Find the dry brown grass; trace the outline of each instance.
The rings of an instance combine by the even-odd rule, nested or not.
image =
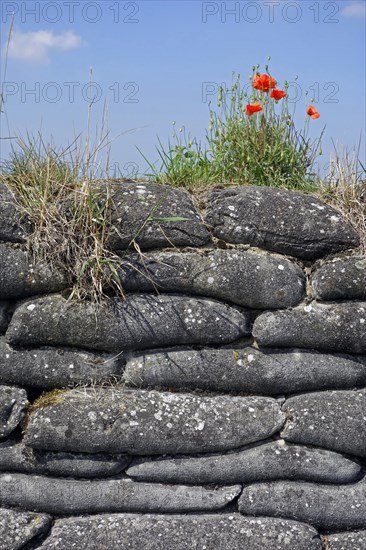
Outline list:
[[[345,151],[341,157],[335,148],[335,153],[332,159],[330,172],[328,177],[324,184],[322,195],[325,200],[340,211],[354,228],[360,236],[361,248],[362,252],[366,254],[366,172],[365,168],[359,159],[359,148],[352,151]]]
[[[19,201],[19,206],[24,216],[33,222],[34,231],[27,241],[28,251],[34,260],[44,262],[52,269],[58,270],[65,274],[70,282],[71,297],[91,299],[96,302],[102,302],[106,288],[112,289],[123,296],[123,290],[117,273],[122,259],[111,251],[107,245],[111,198],[107,186],[101,191],[88,169],[91,163],[80,156],[78,143],[65,150],[56,150],[49,145],[45,145],[41,138],[37,139],[28,138],[28,141],[19,140],[18,149],[13,151],[7,163],[3,166],[0,180],[12,189]]]

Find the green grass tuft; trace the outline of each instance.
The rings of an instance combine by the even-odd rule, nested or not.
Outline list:
[[[192,188],[203,184],[222,183],[227,184],[262,185],[310,191],[319,189],[317,175],[314,167],[316,159],[321,152],[322,131],[318,139],[312,140],[307,137],[310,116],[305,114],[307,118],[303,130],[296,130],[289,108],[287,96],[278,101],[270,97],[271,90],[263,91],[252,88],[250,96],[245,93],[239,77],[234,76],[231,89],[221,87],[218,95],[217,110],[210,108],[209,128],[206,132],[206,147],[188,136],[182,127],[173,136],[176,145],[169,144],[166,151],[160,140],[158,149],[161,165],[159,171],[149,162],[155,181]],[[261,111],[251,115],[246,114],[247,103],[260,103]],[[252,85],[256,72],[257,67],[253,67]],[[285,82],[284,89],[286,94],[288,86]]]

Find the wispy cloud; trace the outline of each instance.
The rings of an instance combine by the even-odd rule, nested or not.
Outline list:
[[[39,64],[46,64],[50,62],[49,53],[52,50],[68,50],[78,48],[81,44],[81,38],[71,31],[66,32],[62,34],[56,35],[51,31],[44,30],[35,32],[23,32],[15,30],[12,33],[9,45],[9,50],[8,54],[10,58],[26,61]]]
[[[362,2],[352,2],[345,6],[342,10],[341,14],[344,16],[349,17],[362,18],[366,17],[366,3]]]

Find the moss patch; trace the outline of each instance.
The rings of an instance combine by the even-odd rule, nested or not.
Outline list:
[[[69,391],[65,389],[56,389],[49,392],[42,393],[42,395],[35,400],[32,404],[30,408],[30,413],[31,413],[41,408],[48,407],[48,406],[57,404],[63,401],[63,395]]]
[[[63,402],[63,395],[70,390],[64,389],[56,389],[49,392],[45,392],[33,402],[29,408],[27,413],[22,423],[22,433],[25,433],[31,417],[37,410],[43,408]]]

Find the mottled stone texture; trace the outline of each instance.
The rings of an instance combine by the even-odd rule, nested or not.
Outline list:
[[[326,550],[364,550],[366,547],[366,530],[359,530],[361,531],[342,532],[338,532],[333,534],[327,535],[322,537],[323,545]]]
[[[115,389],[104,388],[97,391],[92,389],[81,391],[76,390],[66,391],[56,398],[53,404],[42,406],[42,397],[28,421],[25,439],[26,444],[35,448],[76,452],[110,452],[114,453],[127,452],[133,454],[195,453],[226,450],[268,437],[280,429],[284,422],[284,414],[275,400],[267,397],[234,397],[224,396],[206,397],[190,394],[179,394],[164,392]]]
[[[46,534],[51,526],[51,516],[44,514],[39,514],[28,512],[24,512],[0,508],[0,550],[20,550],[28,543],[32,541],[36,537]]]
[[[10,506],[19,507],[34,511],[48,512],[58,515],[123,511],[132,512],[166,512],[218,510],[223,508],[239,495],[241,489],[240,485],[217,488],[211,488],[199,486],[165,485],[160,484],[136,483],[130,479],[84,480],[64,479],[16,473],[10,474],[0,474],[0,504]]]
[[[4,338],[0,336],[0,383],[24,385],[37,388],[49,389],[60,388],[82,384],[100,383],[104,380],[117,378],[121,376],[125,362],[123,354],[116,355],[104,353],[94,353],[85,351],[68,349],[62,347],[54,348],[50,347],[27,349],[15,349],[7,344]]]
[[[315,529],[302,523],[274,518],[246,518],[235,513],[231,514],[171,515],[131,514],[98,515],[89,517],[64,518],[56,520],[49,538],[41,545],[40,550],[54,550],[54,548],[72,548],[77,545],[78,550],[92,550],[126,548],[133,550],[189,550],[197,548],[211,550],[295,550],[321,550],[321,544]]]
[[[245,243],[265,249],[306,259],[313,259],[322,257],[329,253],[356,247],[359,243],[359,239],[355,231],[342,217],[340,213],[315,197],[304,193],[281,189],[251,186],[223,189],[219,188],[212,191],[208,200],[206,220],[213,228],[213,234],[223,240],[232,243]]]
[[[113,249],[125,249],[134,241],[143,249],[176,246],[202,246],[210,241],[210,234],[205,226],[199,213],[188,193],[184,190],[158,184],[127,182],[113,183],[110,189],[112,208],[109,244]]]
[[[239,349],[230,349],[176,350],[156,351],[134,354],[128,357],[123,376],[125,383],[132,387],[155,387],[175,389],[197,389],[224,392],[244,392],[254,394],[277,395],[324,389],[340,389],[366,385],[366,355],[327,354],[303,349],[258,349],[252,346]]]
[[[285,427],[281,434],[284,439],[298,443],[315,445],[361,457],[366,457],[366,390],[360,391],[342,391],[318,392],[291,397],[284,402],[283,409],[286,414],[287,420]]]
[[[260,345],[275,347],[294,347],[313,348],[323,350],[361,354],[366,354],[366,302],[355,302],[329,303],[325,304],[313,302],[312,303],[287,310],[265,313],[259,316],[254,323],[253,334]]]
[[[186,253],[172,252],[163,252],[146,254],[142,256],[136,255],[126,257],[121,272],[122,285],[126,290],[139,291],[179,292],[189,294],[208,296],[243,306],[258,309],[272,309],[294,306],[303,298],[305,291],[305,272],[296,264],[283,257],[256,252],[239,250],[216,250],[207,253],[191,252]]]
[[[366,300],[366,256],[356,256],[336,258],[330,261],[324,262],[315,272],[313,276],[312,283],[315,298],[319,300]]]
[[[258,481],[281,479],[300,479],[310,481],[336,483],[346,483],[356,480],[361,471],[360,465],[339,454],[322,449],[317,449],[299,445],[289,445],[282,440],[253,446],[244,449],[224,454],[203,455],[199,457],[180,457],[151,459],[141,458],[134,459],[126,471],[128,475],[137,480],[151,481],[165,483],[218,483],[222,484],[235,483],[248,483]]]
[[[38,264],[33,264],[31,259],[23,250],[9,246],[10,245],[0,244],[0,299],[21,298],[34,295],[55,292],[63,289],[68,286],[67,277],[61,273],[50,269],[49,267]]]
[[[0,438],[7,437],[20,423],[23,419],[28,405],[26,390],[14,387],[0,385]]]
[[[30,224],[26,220],[22,220],[21,214],[16,202],[14,195],[6,185],[0,182],[0,241],[11,242],[24,242],[28,233],[26,232],[30,230]]]
[[[326,485],[292,481],[277,481],[266,483],[256,483],[245,487],[239,499],[239,511],[246,515],[265,516],[276,516],[305,522],[324,530],[363,529],[366,524],[366,482],[363,480],[357,483],[341,485],[326,484]]]
[[[111,455],[103,453],[94,454],[82,453],[50,452],[39,451],[27,446],[22,442],[9,439],[0,443],[0,471],[6,471],[41,474],[69,477],[95,478],[112,476],[121,473],[129,464],[132,458],[125,455]]]
[[[101,205],[109,205],[104,244],[119,263],[112,276],[119,277],[125,295],[117,297],[114,288],[104,287],[105,301],[77,300],[65,275],[32,258],[31,224],[21,217],[19,204],[10,190],[0,183],[0,507],[0,550],[366,550],[366,260],[355,232],[342,214],[309,193],[254,186],[221,186],[196,199],[185,190],[151,183],[113,180],[93,182]]]
[[[131,294],[125,299],[113,298],[105,305],[98,307],[90,303],[70,302],[58,295],[44,297],[25,302],[16,309],[6,335],[8,343],[21,346],[56,345],[72,346],[91,349],[119,352],[123,350],[186,344],[216,344],[230,342],[250,333],[249,316],[219,302],[206,299],[197,299],[184,296]]]

